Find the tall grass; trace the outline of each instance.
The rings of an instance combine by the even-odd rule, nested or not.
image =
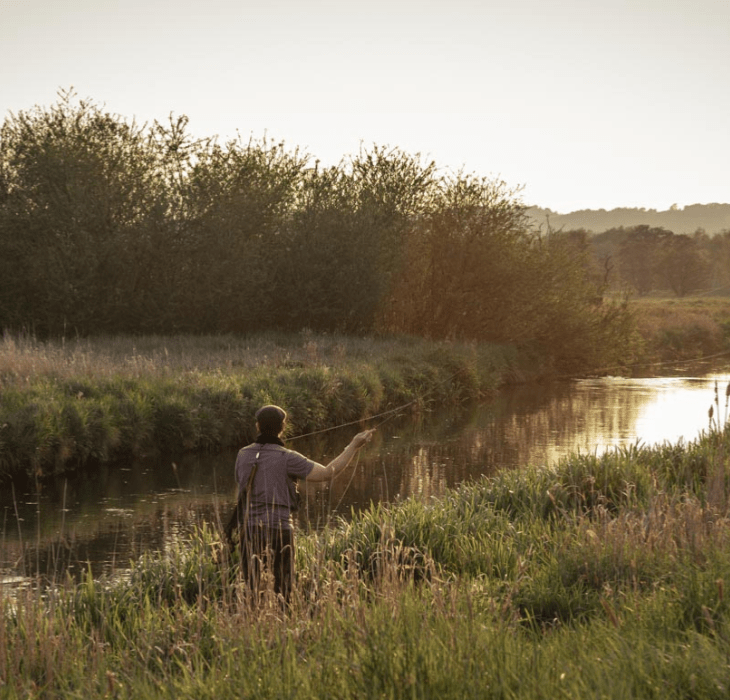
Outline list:
[[[693,444],[617,450],[603,458],[576,454],[553,467],[504,473],[458,487],[437,500],[409,499],[388,507],[374,506],[322,531],[297,536],[298,587],[287,610],[268,589],[259,605],[252,606],[233,557],[227,556],[215,526],[195,527],[163,552],[145,555],[122,576],[97,581],[90,573],[81,584],[58,582],[43,592],[30,589],[13,594],[0,588],[0,693],[1,697],[240,698],[483,697],[726,698],[730,687],[730,612],[726,590],[730,579],[730,519],[709,497],[709,485],[728,434],[716,425]]]
[[[42,343],[28,338],[5,337],[0,344],[0,478],[23,474],[42,475],[159,451],[213,450],[242,444],[253,437],[253,414],[260,405],[273,402],[287,407],[291,436],[365,418],[401,405],[422,406],[430,402],[451,403],[482,397],[520,371],[514,351],[496,346],[425,342],[410,338],[371,340],[305,334],[284,336],[116,338]]]

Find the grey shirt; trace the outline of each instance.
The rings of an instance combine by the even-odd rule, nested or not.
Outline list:
[[[241,449],[238,454],[235,467],[236,478],[240,489],[245,488],[252,468],[258,454],[258,468],[252,485],[248,520],[249,524],[262,524],[270,528],[292,529],[290,494],[288,483],[288,478],[305,479],[313,469],[316,463],[297,452],[275,444],[264,444],[254,443]]]

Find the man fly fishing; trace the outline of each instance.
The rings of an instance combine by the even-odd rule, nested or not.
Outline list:
[[[288,601],[291,593],[294,576],[294,542],[292,513],[299,506],[295,483],[299,479],[315,482],[329,481],[345,468],[362,446],[369,442],[375,429],[359,432],[341,453],[325,466],[285,447],[281,439],[287,415],[283,409],[274,405],[265,405],[255,415],[258,434],[254,442],[239,451],[235,466],[235,473],[239,488],[238,504],[226,528],[226,535],[230,542],[237,527],[240,538],[242,572],[256,599],[258,598],[262,567],[266,566],[274,578],[274,591]]]

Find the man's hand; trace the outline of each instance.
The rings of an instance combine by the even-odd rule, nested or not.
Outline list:
[[[360,448],[370,441],[375,430],[374,428],[359,433],[355,436],[343,451],[326,466],[317,463],[306,478],[307,481],[321,481],[330,480],[347,466]]]
[[[351,443],[354,448],[359,449],[371,440],[372,436],[376,429],[375,428],[358,433],[354,438]]]

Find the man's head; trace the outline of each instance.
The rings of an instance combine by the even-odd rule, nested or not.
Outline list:
[[[275,405],[267,405],[260,408],[255,415],[257,424],[261,434],[270,437],[277,437],[282,431],[287,414],[283,409]]]

